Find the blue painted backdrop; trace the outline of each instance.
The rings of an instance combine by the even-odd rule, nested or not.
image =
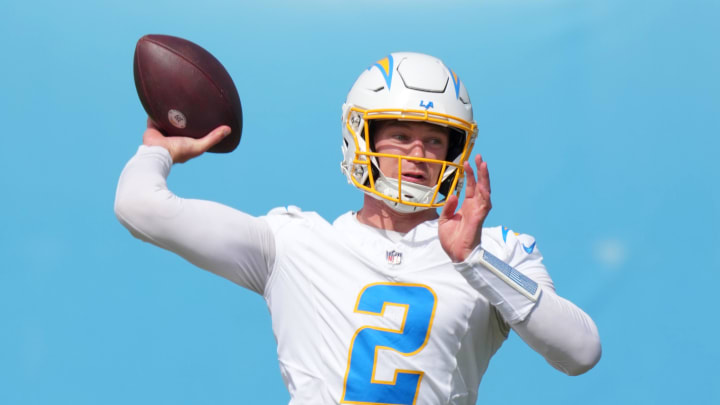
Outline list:
[[[482,404],[606,404],[719,403],[720,393],[718,306],[720,201],[716,152],[720,130],[720,3],[715,0],[469,1],[279,1],[33,1],[4,0],[0,17],[0,118],[2,133],[0,184],[0,404],[283,404],[289,399],[279,375],[268,313],[261,298],[163,251],[133,239],[112,215],[114,188],[121,168],[140,143],[145,117],[134,90],[131,65],[135,41],[145,33],[165,33],[190,38],[215,54],[234,76],[244,107],[246,122],[241,146],[231,155],[210,155],[173,168],[170,185],[179,195],[216,200],[259,216],[274,206],[293,204],[331,218],[361,205],[362,196],[340,175],[340,105],[359,72],[391,51],[419,51],[442,57],[468,86],[481,132],[475,150],[485,156],[491,170],[494,208],[487,222],[535,235],[560,293],[583,307],[598,323],[604,347],[603,360],[588,374],[571,379],[555,371],[513,335],[492,362],[479,391]]]

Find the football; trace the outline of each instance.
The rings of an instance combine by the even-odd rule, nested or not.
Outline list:
[[[166,136],[182,136],[196,138],[201,138],[219,125],[229,125],[232,129],[232,133],[208,151],[218,153],[227,153],[233,151],[240,141],[242,128],[242,108],[237,90],[231,77],[221,63],[210,53],[193,42],[177,37],[165,35],[145,35],[137,41],[134,57],[134,77],[137,93],[146,112],[158,129]]]

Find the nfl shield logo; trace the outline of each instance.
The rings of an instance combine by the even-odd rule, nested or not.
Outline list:
[[[397,265],[401,264],[402,260],[402,253],[394,250],[390,251],[387,251],[386,254],[387,263],[391,265]]]

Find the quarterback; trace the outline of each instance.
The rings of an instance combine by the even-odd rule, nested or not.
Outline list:
[[[192,263],[262,295],[270,310],[282,377],[291,395],[291,404],[476,404],[479,384],[490,360],[512,329],[553,367],[569,375],[583,374],[597,363],[602,352],[597,330],[591,318],[571,302],[557,295],[533,237],[501,227],[482,228],[491,206],[488,168],[480,156],[470,157],[477,133],[468,91],[456,74],[437,58],[417,53],[394,53],[369,66],[354,83],[342,108],[342,170],[349,183],[364,193],[362,209],[344,214],[330,223],[315,213],[292,207],[271,209],[264,217],[254,217],[219,203],[180,198],[167,189],[166,179],[174,162],[179,164],[202,154],[228,134],[230,127],[222,126],[200,139],[163,137],[151,124],[145,132],[142,145],[123,170],[117,188],[115,211],[119,220],[135,237],[176,253]],[[457,196],[464,185],[465,197],[461,205]]]

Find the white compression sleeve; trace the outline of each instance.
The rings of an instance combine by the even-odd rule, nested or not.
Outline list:
[[[514,331],[530,346],[545,358],[547,362],[557,369],[569,375],[577,375],[587,372],[599,361],[601,354],[601,345],[597,328],[595,324],[587,314],[571,302],[557,295],[552,288],[543,288],[543,293],[534,309],[524,321],[511,325]]]
[[[597,329],[592,319],[579,308],[556,294],[551,280],[541,283],[537,283],[478,246],[465,261],[456,264],[456,268],[476,290],[483,294],[524,341],[547,360],[555,368],[569,375],[581,374],[592,368],[599,360],[601,353],[601,347]]]
[[[179,198],[167,189],[166,179],[172,166],[171,157],[165,148],[141,146],[136,154],[125,167],[121,175],[116,192],[115,213],[120,222],[136,237],[178,254],[197,266],[217,274],[245,287],[262,294],[270,271],[274,263],[275,243],[271,229],[265,221],[224,205],[208,201]]]

